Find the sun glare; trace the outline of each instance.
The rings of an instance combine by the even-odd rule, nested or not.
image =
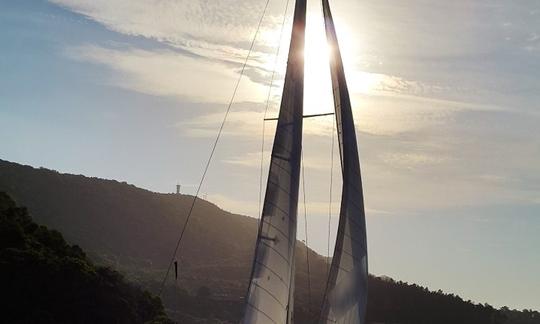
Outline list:
[[[306,114],[313,114],[329,112],[333,111],[333,107],[332,90],[329,63],[331,50],[326,40],[324,21],[321,15],[310,15],[307,20],[306,27],[306,38],[304,54],[305,66],[305,77],[304,110]],[[360,71],[355,63],[357,57],[361,51],[358,37],[353,39],[345,26],[338,26],[338,35],[340,50],[344,63],[350,93],[368,94],[372,93],[382,81],[381,75]]]
[[[304,110],[305,114],[313,114],[329,112],[333,111],[332,87],[331,82],[329,64],[330,51],[326,41],[324,26],[324,22],[322,17],[312,15],[307,17],[304,56]]]
[[[331,54],[331,50],[326,38],[324,21],[321,10],[311,10],[307,16],[304,55],[304,111],[305,115],[334,112],[329,61]],[[337,24],[337,29],[339,44],[348,83],[348,87],[352,97],[359,94],[364,95],[372,95],[384,80],[384,76],[359,70],[358,59],[362,52],[361,43],[361,37],[352,34],[346,26]],[[306,131],[320,132],[323,128],[329,128],[332,122],[332,117],[311,119],[305,126]],[[290,41],[285,32],[281,41],[281,48],[276,71],[285,71],[287,59],[287,46]],[[279,40],[280,30],[276,28],[268,31],[263,35],[266,43],[275,43]],[[274,67],[275,56],[268,56],[264,58],[263,67],[271,71]],[[272,94],[276,96],[282,86],[282,76],[273,81],[277,88]]]

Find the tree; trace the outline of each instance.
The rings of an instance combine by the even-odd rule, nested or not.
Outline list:
[[[201,286],[197,291],[197,296],[203,298],[207,298],[211,296],[211,292],[210,288],[209,288],[205,286]]]
[[[30,217],[26,209],[17,207],[7,194],[0,192],[0,288],[0,298],[5,301],[2,313],[3,323],[134,323],[172,323],[166,316],[160,299],[126,282],[122,275],[108,268],[95,266],[86,256],[80,247],[67,244],[60,232],[35,224]]]

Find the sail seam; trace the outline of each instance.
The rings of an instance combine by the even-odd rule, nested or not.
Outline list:
[[[279,274],[276,273],[273,269],[261,262],[256,259],[256,263],[262,266],[271,272],[284,284],[286,288],[291,288],[288,285]]]
[[[350,235],[343,231],[338,231],[341,233],[345,236],[350,238],[354,243],[358,243],[363,248],[365,244],[365,243],[361,241],[356,239]]]
[[[289,217],[289,212],[284,210],[277,205],[271,202],[266,202],[274,208],[278,210],[288,217]],[[269,215],[267,216],[271,217],[274,215]],[[271,224],[270,222],[269,224]]]
[[[272,246],[263,241],[261,241],[261,245],[262,244],[266,246],[273,251],[279,256],[284,259],[287,263],[288,265],[290,264],[289,260],[276,249]]]
[[[287,237],[286,233],[285,233],[280,229],[276,226],[270,223],[265,220],[264,219],[263,223],[273,228],[280,234],[290,243],[291,241],[291,239]],[[271,217],[270,215],[267,216]]]
[[[256,283],[255,282],[255,287],[260,289],[260,290],[264,292],[273,298],[278,304],[284,308],[286,308],[286,305],[285,305],[272,293],[267,289],[263,287]]]
[[[291,173],[289,169],[281,165],[281,164],[276,161],[272,164],[278,165],[277,166],[289,175],[291,175]],[[288,161],[290,159],[282,157],[278,155],[272,155],[272,157],[275,157],[279,159],[286,160]]]
[[[262,314],[266,317],[271,321],[276,324],[279,324],[274,320],[267,314],[254,305],[248,302],[247,301],[247,305],[251,307],[257,311],[258,312]]]
[[[353,254],[348,251],[344,249],[341,249],[341,252],[345,254],[350,257],[353,261],[353,262],[362,263],[362,260],[357,258]]]
[[[290,195],[290,191],[283,187],[278,183],[274,182],[271,180],[269,180],[269,184],[270,183],[276,188],[282,191],[287,195]]]

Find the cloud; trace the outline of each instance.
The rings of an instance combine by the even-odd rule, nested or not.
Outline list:
[[[141,46],[136,38],[132,38],[128,46],[76,45],[66,51],[75,59],[105,65],[117,73],[111,83],[131,90],[154,95],[177,96],[197,101],[226,102],[231,96],[234,82],[246,58],[250,44],[264,6],[264,2],[257,3],[252,1],[242,0],[227,1],[221,0],[209,2],[200,0],[160,1],[50,0],[50,2],[82,15],[104,26],[110,30],[124,35],[142,37],[155,41],[157,46]],[[239,100],[252,100],[262,91],[254,85],[268,86],[274,65],[273,55],[277,48],[266,44],[276,44],[279,38],[278,27],[281,23],[285,2],[270,4],[244,72],[245,79],[250,80],[249,85],[242,84],[241,91],[248,96],[240,96]],[[278,86],[281,75],[279,71],[276,76]],[[255,98],[262,101],[263,96]]]
[[[233,165],[252,168],[260,168],[261,164],[261,152],[250,152],[240,156],[236,156],[225,160],[223,162]],[[303,157],[303,163],[306,169],[321,171],[329,170],[330,164],[329,166],[328,156],[315,155],[315,156]],[[271,152],[270,150],[265,150],[263,154],[265,168],[267,168],[269,163]]]
[[[449,2],[437,2],[429,6],[422,0],[415,0],[405,5],[386,0],[357,3],[353,1],[337,2],[334,9],[341,45],[349,77],[351,90],[360,93],[368,82],[361,74],[370,73],[376,82],[377,76],[393,76],[380,86],[389,91],[443,99],[491,104],[509,104],[518,100],[525,101],[510,108],[532,111],[530,106],[540,98],[529,85],[534,83],[540,69],[540,53],[537,49],[540,26],[536,17],[537,5],[533,0],[516,3],[496,3],[486,0],[472,2],[464,0]],[[157,1],[135,0],[50,0],[55,4],[85,16],[121,34],[145,37],[205,58],[236,64],[243,62],[265,1],[231,0],[165,0]],[[271,59],[269,55],[275,48],[266,44],[277,44],[285,1],[271,3],[265,18],[248,75],[254,82],[267,83]],[[311,35],[323,34],[318,4],[310,4],[308,18],[308,48]],[[510,93],[529,93],[530,100]]]
[[[257,137],[253,140],[260,140],[259,134],[262,134],[263,112],[257,111],[241,111],[235,110],[228,116],[227,121],[222,133],[224,136],[247,137],[252,137],[257,133]],[[224,112],[202,114],[193,118],[184,120],[177,123],[176,127],[184,134],[191,137],[215,137],[218,129],[222,122],[224,117]]]
[[[262,135],[262,131],[264,115],[264,108],[265,104],[258,102],[248,102],[244,101],[234,105],[228,118],[222,135],[229,136],[243,137],[247,140],[259,142]],[[214,137],[218,128],[223,120],[224,112],[219,112],[203,113],[191,118],[186,119],[176,124],[176,127],[185,135],[193,137]],[[330,137],[332,129],[332,116],[304,119],[303,134],[304,137]],[[265,137],[271,142],[275,132],[276,120],[269,120],[265,122]],[[273,100],[267,114],[267,118],[273,118],[278,115],[277,111],[279,102]],[[246,106],[250,106],[252,110],[246,110]]]
[[[135,0],[50,0],[51,2],[84,16],[103,25],[111,31],[131,36],[140,36],[176,48],[180,48],[204,57],[236,62],[241,62],[246,55],[264,6],[264,1],[232,0],[216,0],[212,1],[194,0],[165,0],[157,1]],[[281,16],[284,9],[284,3],[276,3],[269,6],[262,24],[254,51],[254,62],[260,61],[256,57],[274,51],[274,47],[267,47],[267,43],[275,43],[279,36],[274,32],[281,23]]]
[[[50,0],[54,3],[102,24],[111,30],[128,35],[142,36],[171,44],[175,46],[190,46],[197,43],[202,44],[235,44],[248,41],[252,32],[258,21],[264,2],[241,0],[216,0],[212,1],[192,0],[164,0],[158,1],[136,0],[119,0],[115,1],[101,0]],[[277,13],[277,9],[270,11],[270,17],[266,22],[266,26],[272,26],[277,23],[276,17],[271,15]]]
[[[212,193],[207,195],[205,199],[212,202],[225,210],[240,214],[249,216],[256,217],[258,213],[258,204],[256,201],[243,199],[238,199],[225,195],[216,193]]]
[[[428,4],[422,0],[397,4],[391,0],[362,2],[346,1],[336,3],[333,10],[346,31],[354,30],[354,41],[345,39],[345,43],[355,43],[357,48],[345,63],[349,71],[353,68],[367,72],[395,76],[411,83],[397,89],[424,96],[428,93],[433,98],[504,106],[519,111],[534,111],[535,103],[539,101],[540,92],[531,88],[531,84],[537,84],[540,70],[540,52],[536,50],[535,35],[540,34],[540,21],[532,12],[538,11],[538,1],[511,2],[482,0],[473,2],[464,0],[454,1],[438,1]]]
[[[417,168],[421,168],[430,165],[434,165],[439,164],[443,162],[445,158],[441,156],[439,156],[432,154],[419,153],[409,152],[404,153],[385,153],[381,155],[382,160],[386,163],[394,167],[399,167],[409,169]]]
[[[531,200],[538,192],[525,175],[538,173],[538,135],[535,131],[539,116],[537,110],[540,94],[537,90],[540,60],[535,50],[540,32],[538,21],[526,3],[493,3],[482,0],[473,3],[469,1],[438,2],[428,6],[424,0],[416,0],[406,5],[385,0],[358,3],[353,1],[336,2],[334,9],[356,121],[368,207],[377,210],[406,210],[507,201]],[[111,72],[109,81],[112,85],[157,96],[172,96],[188,101],[227,103],[262,8],[262,3],[244,0],[228,1],[154,1],[54,0],[56,4],[83,15],[115,32],[154,40],[159,46],[141,48],[135,39],[126,46],[74,45],[66,51],[71,58],[108,67]],[[273,60],[270,54],[274,48],[266,44],[276,44],[283,5],[276,3],[270,10],[245,77],[223,133],[234,140],[220,158],[220,167],[255,169],[259,164],[259,149],[265,98]],[[307,169],[314,187],[323,188],[325,172],[329,156],[323,145],[329,145],[333,117],[305,119],[304,132]],[[315,70],[327,63],[306,58],[306,114],[332,111],[328,69]],[[175,125],[183,137],[213,138],[223,118],[224,110],[202,110],[185,116]],[[308,42],[324,43],[323,31],[311,7],[308,17]],[[268,116],[277,116],[282,75],[278,75]],[[275,124],[269,121],[266,125],[267,143],[271,143]],[[284,71],[284,57],[277,71]],[[314,201],[322,201],[321,194],[315,194]]]
[[[197,101],[224,103],[230,100],[233,88],[238,76],[233,70],[225,69],[222,64],[202,60],[181,54],[171,50],[162,49],[158,50],[144,50],[130,47],[110,48],[94,45],[84,45],[66,48],[65,54],[72,59],[80,61],[103,65],[115,72],[110,75],[110,83],[115,86],[151,95],[175,97]],[[241,90],[238,96],[238,100],[259,100],[264,96],[263,89],[258,85],[246,78],[243,82]]]

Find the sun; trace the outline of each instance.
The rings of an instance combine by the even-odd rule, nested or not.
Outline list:
[[[331,51],[326,39],[324,21],[321,15],[312,15],[307,17],[306,28],[306,33],[304,55],[305,70],[304,85],[304,110],[306,114],[315,114],[329,112],[333,111],[333,104],[331,80],[329,62]],[[361,52],[359,37],[350,37],[351,33],[348,31],[347,26],[338,26],[338,40],[346,74],[349,91],[351,92],[370,95],[377,87],[381,81],[380,75],[361,71],[355,63]]]
[[[304,56],[304,110],[305,114],[315,114],[329,112],[333,111],[332,88],[329,64],[330,52],[326,39],[323,19],[319,16],[315,17],[312,15],[307,17]]]
[[[331,79],[329,62],[331,51],[326,39],[325,26],[321,11],[311,10],[308,14],[306,20],[304,55],[304,111],[305,115],[328,113],[334,111]],[[336,25],[341,56],[343,60],[349,91],[352,97],[358,94],[367,95],[373,94],[382,81],[381,75],[367,72],[361,70],[358,63],[362,53],[362,38],[351,32],[347,25]],[[282,48],[279,53],[278,65],[274,66],[275,56],[268,56],[265,60],[264,67],[268,70],[276,69],[283,72],[286,68],[288,52],[285,50],[290,40],[286,33],[280,43]],[[333,118],[329,117],[312,119],[306,124],[307,128],[320,126],[330,129]],[[280,29],[270,29],[263,35],[268,44],[279,40]],[[281,80],[274,80],[274,84],[280,88],[283,84]]]

